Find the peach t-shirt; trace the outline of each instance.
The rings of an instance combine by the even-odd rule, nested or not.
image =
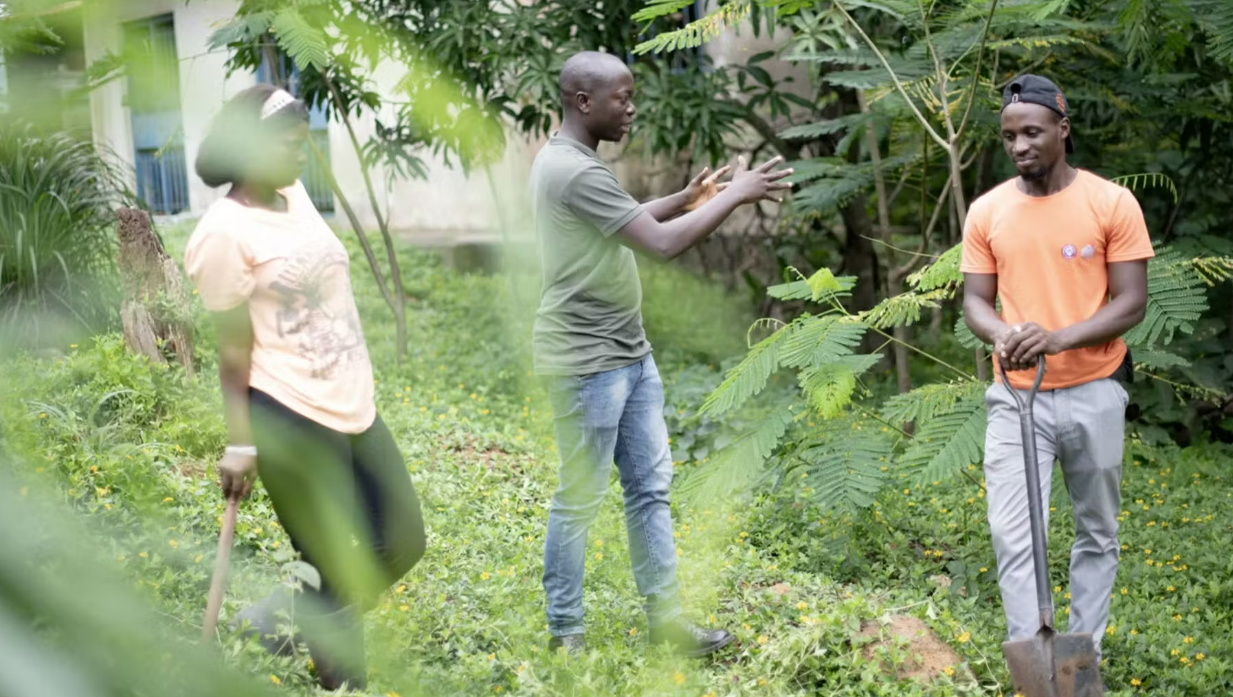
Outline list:
[[[1016,178],[1003,183],[973,202],[965,226],[961,272],[977,274],[997,274],[1002,319],[1010,324],[1032,321],[1051,332],[1087,320],[1109,301],[1107,263],[1146,259],[1155,256],[1140,205],[1128,189],[1085,170],[1079,170],[1076,179],[1063,190],[1047,197],[1032,197],[1019,190]],[[1041,389],[1064,388],[1111,376],[1121,364],[1128,350],[1121,337],[1102,345],[1071,350],[1046,358],[1046,373]],[[1034,380],[1034,371],[1017,371],[1008,375],[1014,387],[1029,388]],[[1001,379],[995,364],[995,379]]]
[[[316,210],[301,182],[280,191],[288,199],[286,213],[249,207],[225,197],[212,204],[201,219],[187,245],[185,263],[187,271],[208,311],[228,311],[247,301],[253,330],[253,341],[250,386],[270,395],[288,408],[328,428],[345,433],[361,433],[372,425],[376,416],[372,369],[350,284],[347,250]]]

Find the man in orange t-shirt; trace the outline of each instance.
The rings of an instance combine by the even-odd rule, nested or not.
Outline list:
[[[1125,410],[1129,396],[1121,383],[1130,379],[1130,357],[1121,336],[1144,318],[1147,294],[1146,262],[1155,255],[1139,204],[1127,189],[1067,163],[1065,154],[1073,151],[1068,103],[1056,85],[1043,77],[1023,74],[1005,88],[1001,118],[1003,144],[1019,174],[975,200],[966,221],[961,269],[965,279],[964,311],[973,334],[994,347],[995,381],[987,392],[988,419],[984,461],[990,526],[1009,638],[1030,638],[1039,628],[1022,441],[1016,405],[995,364],[1004,361],[1013,389],[1030,388],[1039,356],[1046,356],[1046,373],[1034,409],[1042,500],[1049,501],[1053,462],[1058,459],[1074,509],[1076,536],[1071,555],[1069,632],[1092,632],[1098,652],[1108,621],[1109,603],[1119,561],[1118,524]]]

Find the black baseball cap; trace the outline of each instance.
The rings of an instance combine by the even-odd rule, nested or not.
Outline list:
[[[1031,74],[1025,74],[1015,78],[1006,86],[1003,92],[1003,110],[1009,105],[1016,102],[1030,103],[1040,105],[1050,109],[1064,118],[1069,118],[1069,106],[1068,101],[1063,93],[1054,82],[1042,76]],[[1065,144],[1067,153],[1074,153],[1072,137],[1068,135]]]

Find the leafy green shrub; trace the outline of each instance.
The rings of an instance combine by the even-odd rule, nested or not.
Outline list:
[[[78,140],[63,133],[42,134],[29,125],[10,123],[0,124],[0,334],[4,341],[32,347],[66,343],[66,337],[107,326],[116,315],[118,287],[113,273],[114,209],[133,200],[121,180],[118,169],[91,142]]]

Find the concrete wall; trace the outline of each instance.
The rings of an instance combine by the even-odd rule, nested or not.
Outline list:
[[[118,0],[100,3],[86,3],[84,25],[87,60],[91,62],[121,48],[122,23],[170,13],[174,17],[176,48],[180,60],[181,112],[188,169],[190,213],[199,215],[226,190],[209,188],[192,171],[197,151],[211,120],[228,98],[255,83],[255,75],[238,73],[226,78],[226,52],[210,52],[207,39],[215,28],[232,17],[240,4],[234,0]],[[373,174],[378,206],[388,213],[392,228],[428,237],[491,236],[496,228],[497,218],[490,184],[482,174],[469,177],[425,153],[430,168],[427,180],[399,180],[388,188],[386,173],[379,168]],[[95,140],[131,164],[134,158],[130,110],[124,105],[126,84],[120,79],[96,91],[90,99]],[[332,122],[329,127],[330,156],[335,175],[362,224],[375,230],[376,221],[354,148],[345,127]],[[498,189],[508,185],[519,164],[530,161],[525,147],[514,141],[505,163],[495,169]],[[395,66],[386,64],[373,76],[378,92],[389,93],[401,75]],[[374,117],[368,113],[355,124],[358,140],[365,143],[374,131]],[[336,206],[339,223],[346,224],[341,208]]]
[[[188,166],[189,201],[192,212],[200,213],[224,192],[208,188],[192,171],[198,148],[211,118],[225,99],[255,82],[253,75],[237,75],[229,79],[224,71],[225,54],[208,52],[208,38],[215,25],[233,16],[240,3],[230,0],[195,0],[186,4],[180,0],[130,0],[86,3],[84,26],[87,60],[92,62],[121,49],[123,23],[173,13],[176,48],[180,59],[180,101],[186,160]],[[125,103],[126,86],[123,80],[117,80],[94,92],[91,105],[95,141],[110,148],[130,165],[134,159],[131,114]]]

